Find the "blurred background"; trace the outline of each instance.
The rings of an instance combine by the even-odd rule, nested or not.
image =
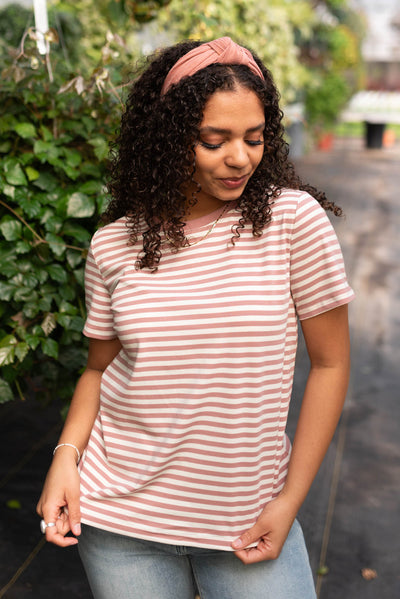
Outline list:
[[[108,149],[117,128],[135,66],[158,48],[185,38],[208,39],[228,35],[257,53],[271,70],[278,85],[291,158],[304,179],[325,191],[344,209],[345,218],[333,220],[344,252],[349,276],[358,297],[351,308],[353,347],[353,374],[345,410],[335,438],[301,514],[319,598],[400,598],[398,558],[400,554],[399,347],[399,270],[400,46],[400,2],[396,0],[121,0],[0,0],[0,393],[0,538],[0,598],[91,597],[76,553],[44,545],[34,509],[74,386],[85,363],[87,346],[81,334],[84,318],[83,270],[88,244],[108,199],[105,187]],[[305,351],[301,342],[288,432],[293,433],[307,367]]]

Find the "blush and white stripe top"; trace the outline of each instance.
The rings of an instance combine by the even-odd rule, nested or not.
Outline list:
[[[134,269],[141,240],[134,246],[127,245],[128,233],[124,217],[102,228],[93,237],[86,268],[87,319],[83,334],[98,339],[119,338],[123,348],[102,375],[100,409],[80,466],[82,522],[120,534],[172,544],[231,550],[230,543],[254,523],[264,505],[278,494],[284,484],[291,447],[285,433],[297,342],[297,318],[306,319],[350,301],[354,295],[346,280],[341,252],[333,229],[322,207],[304,191],[284,190],[273,206],[273,218],[260,238],[253,237],[250,226],[245,228],[233,247],[231,228],[240,218],[234,205],[224,214],[210,234],[195,245],[173,253],[166,243],[158,272]],[[194,240],[204,237],[219,212],[188,222],[188,236]]]

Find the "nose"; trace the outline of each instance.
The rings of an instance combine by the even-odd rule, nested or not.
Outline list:
[[[225,160],[226,165],[232,168],[241,169],[245,167],[249,164],[249,159],[248,148],[246,144],[242,141],[238,140],[239,141],[233,141],[228,145]]]

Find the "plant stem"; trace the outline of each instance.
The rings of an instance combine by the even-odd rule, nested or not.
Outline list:
[[[25,220],[22,216],[21,216],[10,206],[2,200],[0,200],[0,204],[2,205],[16,216],[16,218],[20,220],[32,233],[37,239],[40,243],[49,244],[49,242],[38,234]],[[58,245],[61,245],[68,249],[76,250],[81,252],[85,251],[85,248],[75,246],[59,242]],[[58,242],[53,242],[56,243]]]
[[[17,379],[16,378],[14,382],[19,396],[19,398],[22,400],[20,401],[25,401],[25,398],[23,394],[19,383]]]

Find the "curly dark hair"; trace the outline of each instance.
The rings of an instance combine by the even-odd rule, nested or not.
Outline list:
[[[205,103],[216,90],[233,90],[238,85],[255,92],[264,106],[265,118],[264,142],[265,146],[263,157],[237,203],[238,221],[233,228],[232,243],[240,237],[240,231],[248,224],[252,224],[253,236],[260,236],[271,218],[271,205],[284,188],[305,190],[315,197],[324,209],[333,211],[338,216],[342,210],[313,187],[302,182],[288,158],[288,144],[284,141],[283,114],[279,107],[279,95],[270,72],[257,56],[253,55],[264,76],[265,81],[244,65],[213,64],[174,84],[163,97],[161,91],[166,75],[179,58],[203,42],[186,41],[160,51],[146,60],[145,69],[132,85],[121,122],[121,127],[112,149],[108,187],[112,200],[103,216],[104,222],[111,222],[123,216],[127,217],[130,243],[136,243],[139,234],[143,234],[143,248],[138,257],[136,267],[156,270],[162,256],[161,247],[163,230],[176,252],[187,243],[184,232],[186,197],[182,190],[184,185],[193,180],[195,168],[194,147],[198,139]]]

